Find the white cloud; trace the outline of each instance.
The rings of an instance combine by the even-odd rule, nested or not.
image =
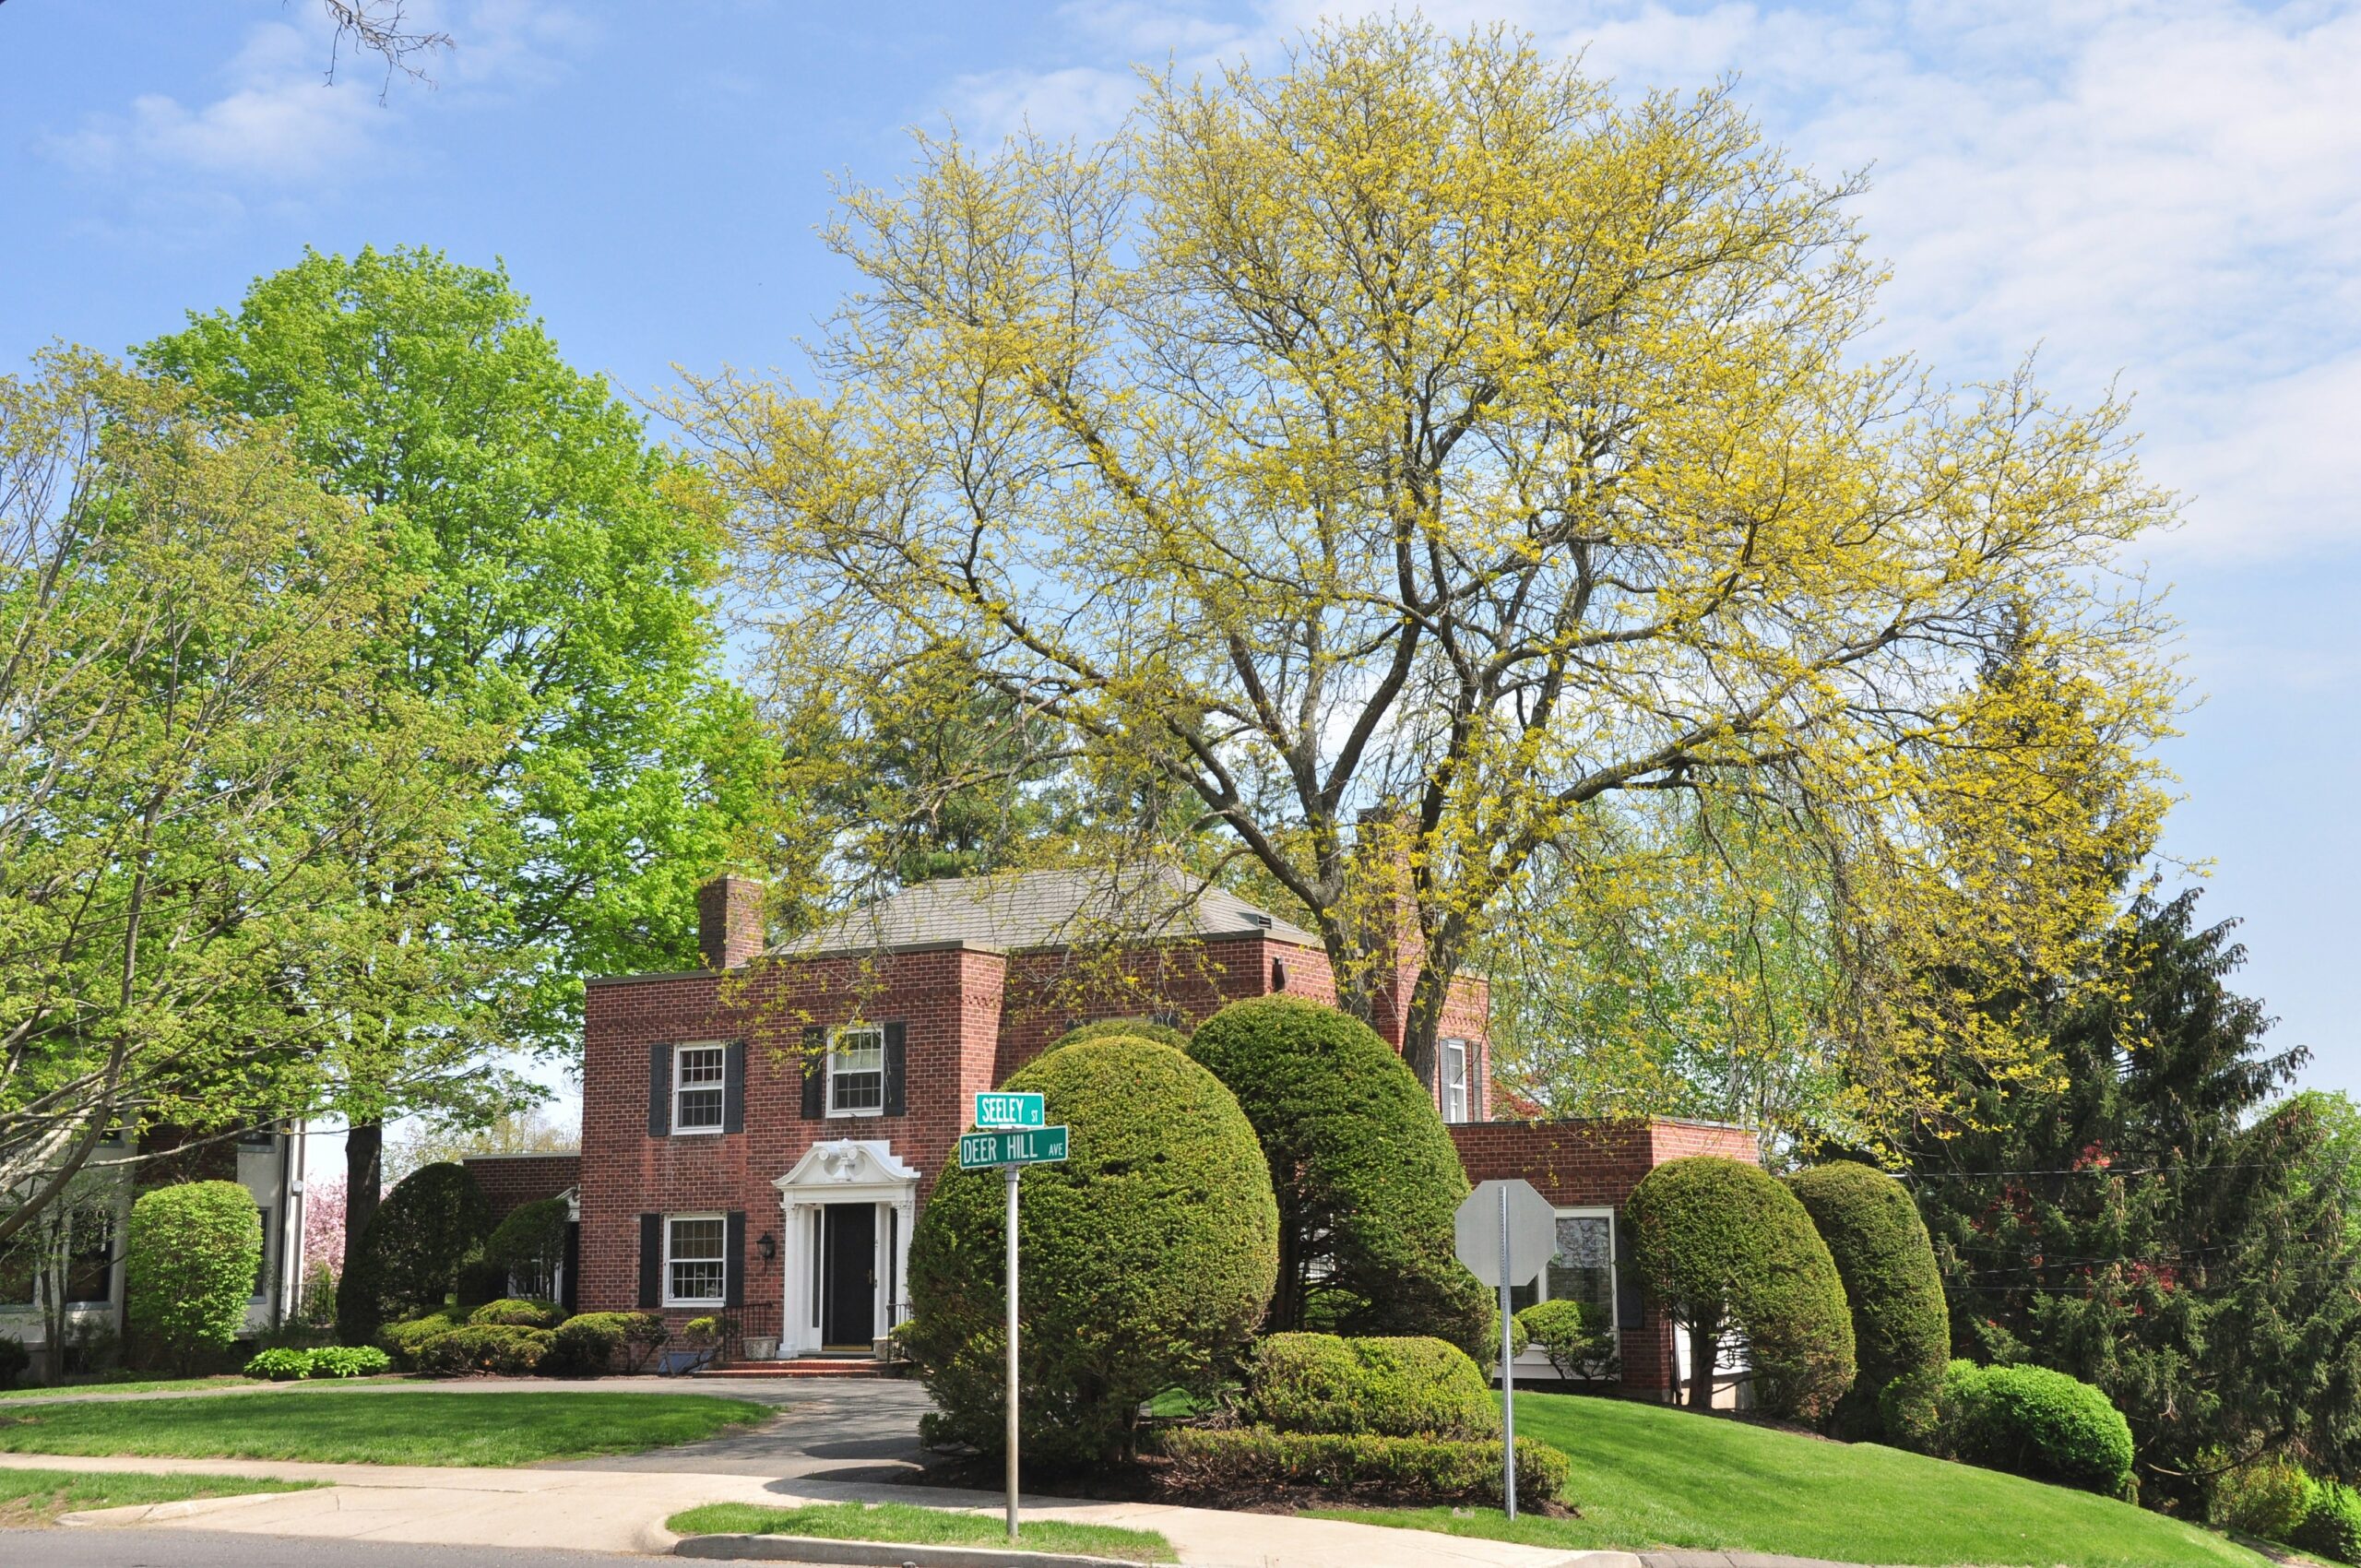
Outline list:
[[[221,94],[193,105],[165,94],[139,94],[122,112],[91,116],[79,128],[49,137],[46,149],[89,180],[112,182],[126,189],[197,181],[235,189],[287,188],[315,184],[370,160],[399,157],[399,131],[423,104],[450,102],[546,82],[588,30],[570,11],[544,0],[476,0],[462,12],[432,5],[413,7],[409,18],[420,30],[449,31],[455,47],[421,59],[431,83],[386,77],[380,62],[338,47],[323,13],[306,6],[290,6],[283,18],[254,27],[222,71]]]
[[[2266,12],[2225,0],[1867,0],[1829,7],[1729,3],[1679,6],[1641,0],[1475,4],[1441,0],[1424,12],[1447,30],[1504,18],[1625,89],[1696,87],[1738,72],[1739,98],[1797,158],[1827,176],[1871,166],[1872,189],[1860,208],[1875,250],[1894,263],[1876,346],[1918,351],[1941,374],[1963,382],[2003,373],[2038,344],[2045,378],[2081,401],[2096,397],[2117,374],[2134,392],[2156,477],[2194,493],[2188,528],[2157,545],[2160,554],[2246,557],[2361,544],[2361,7],[2347,0],[2301,0]],[[1062,135],[1104,132],[1133,101],[1130,59],[1205,72],[1242,54],[1270,70],[1297,30],[1351,10],[1386,15],[1394,5],[1276,0],[1226,18],[1195,6],[1121,3],[1067,7],[1077,54],[1040,72],[1002,72],[959,83],[967,128],[990,137],[1023,119]]]

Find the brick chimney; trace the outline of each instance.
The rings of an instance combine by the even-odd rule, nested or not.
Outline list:
[[[761,956],[766,944],[762,911],[764,888],[756,879],[727,873],[700,886],[697,897],[699,943],[705,966],[710,968],[736,968]]]

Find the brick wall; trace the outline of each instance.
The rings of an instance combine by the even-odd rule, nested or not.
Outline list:
[[[494,1225],[525,1204],[557,1196],[580,1184],[582,1163],[580,1154],[539,1153],[517,1155],[483,1155],[465,1157],[464,1165],[487,1197]]]
[[[1470,1182],[1523,1178],[1558,1206],[1603,1206],[1619,1210],[1640,1181],[1656,1166],[1676,1158],[1710,1153],[1760,1165],[1760,1146],[1751,1132],[1724,1124],[1657,1119],[1650,1120],[1470,1123],[1450,1129]],[[1677,1363],[1673,1327],[1654,1303],[1643,1301],[1640,1315],[1621,1325],[1622,1384],[1625,1391],[1667,1400],[1675,1395]],[[1621,1225],[1618,1221],[1619,1276],[1621,1279]]]

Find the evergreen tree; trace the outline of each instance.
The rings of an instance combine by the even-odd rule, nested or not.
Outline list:
[[[2047,1026],[2062,1079],[2053,1094],[1988,1095],[1983,1130],[1923,1144],[1913,1161],[1923,1210],[1944,1267],[1957,1347],[1991,1360],[2041,1363],[2098,1384],[2131,1421],[2144,1491],[2152,1501],[2190,1495],[2210,1471],[2267,1453],[2294,1453],[2317,1468],[2349,1476],[2361,1467],[2361,1254],[2348,1239],[2344,1206],[2353,1158],[2311,1099],[2276,1099],[2309,1052],[2267,1050],[2263,1007],[2225,984],[2245,958],[2228,922],[2200,928],[2193,890],[2163,904],[2142,897],[2110,955],[2111,983],[2047,1009]]]

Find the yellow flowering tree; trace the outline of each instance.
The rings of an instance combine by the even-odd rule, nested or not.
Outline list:
[[[1398,19],[1323,30],[1303,39],[1283,74],[1148,83],[1135,115],[1097,146],[920,137],[916,169],[894,190],[848,187],[829,239],[861,279],[817,350],[826,384],[814,391],[729,374],[692,383],[679,408],[738,505],[745,589],[770,617],[780,694],[862,687],[919,658],[957,659],[972,684],[1059,728],[1079,766],[1108,778],[1158,778],[1196,808],[1168,852],[1272,890],[1322,937],[1351,1008],[1372,1006],[1397,915],[1416,921],[1407,1056],[1429,1077],[1443,992],[1544,856],[1596,846],[1678,799],[1776,810],[1819,848],[1840,920],[1886,968],[1853,1071],[1873,1117],[1941,1099],[1940,1052],[2023,1053],[1967,982],[1926,984],[1933,968],[1987,952],[2064,971],[2106,921],[2113,885],[2092,873],[2160,809],[2136,758],[2168,719],[2174,692],[2152,597],[2109,573],[2119,546],[2171,514],[2131,461],[2121,405],[2061,409],[2025,374],[1959,394],[1859,349],[1878,279],[1847,208],[1856,189],[1790,168],[1722,91],[1628,100],[1504,30],[1452,39]],[[2069,809],[2075,779],[2115,779],[2116,815]]]

